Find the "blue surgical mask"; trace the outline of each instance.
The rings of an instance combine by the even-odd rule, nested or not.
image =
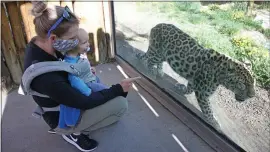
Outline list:
[[[78,39],[70,40],[57,39],[53,44],[53,48],[63,53],[67,53],[66,52],[71,50],[73,49],[78,45],[79,41]]]

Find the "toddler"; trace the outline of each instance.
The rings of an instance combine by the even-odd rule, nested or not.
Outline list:
[[[89,42],[89,38],[87,32],[83,29],[79,29],[77,37],[79,41],[77,46],[74,49],[66,51],[59,49],[57,50],[64,54],[64,62],[75,63],[84,64],[85,67],[78,76],[72,75],[74,74],[69,73],[68,78],[72,87],[76,88],[78,90],[83,94],[87,96],[91,95],[92,90],[94,92],[109,88],[107,86],[101,83],[100,82],[99,78],[93,73],[95,73],[95,69],[91,67],[89,62],[87,58],[84,54],[90,51]],[[78,109],[70,107],[64,105],[60,105],[60,107],[59,128],[63,128],[75,126],[77,123],[80,117],[81,112],[80,109]],[[53,48],[57,48],[57,45],[61,46],[60,41],[59,44],[55,43]]]

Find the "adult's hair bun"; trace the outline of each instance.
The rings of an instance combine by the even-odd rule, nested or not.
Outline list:
[[[38,17],[42,15],[45,10],[47,10],[48,4],[47,6],[47,2],[39,1],[32,1],[32,8],[31,12],[33,16]]]

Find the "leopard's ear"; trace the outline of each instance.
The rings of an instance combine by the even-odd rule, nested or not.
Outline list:
[[[211,48],[209,48],[208,50],[212,55],[215,51],[215,50]]]
[[[232,59],[229,59],[228,62],[229,71],[234,69],[235,67],[234,63]]]
[[[237,70],[236,67],[236,66],[232,59],[227,60],[229,61],[228,64],[228,70],[226,71],[226,75],[227,77],[231,77],[235,76],[235,71]]]
[[[250,70],[252,69],[252,65],[250,61],[247,59],[243,59],[239,60]]]
[[[251,70],[252,69],[252,65],[250,61],[246,60],[247,61],[243,62],[247,67],[248,68]]]

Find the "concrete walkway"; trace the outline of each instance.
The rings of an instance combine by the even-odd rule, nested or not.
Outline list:
[[[128,96],[129,104],[129,110],[119,122],[111,126],[99,130],[92,133],[91,137],[97,140],[100,144],[98,148],[95,152],[210,152],[215,151],[208,146],[208,145],[161,105],[157,101],[141,88],[135,84],[130,92]],[[75,147],[64,141],[61,136],[47,133],[49,127],[42,121],[31,116],[31,113],[35,106],[32,98],[23,96],[17,94],[17,89],[7,96],[5,108],[2,118],[2,152],[74,152],[78,151]],[[116,64],[105,64],[97,67],[97,72],[103,82],[109,85],[117,83],[122,79],[125,78],[118,65]]]

